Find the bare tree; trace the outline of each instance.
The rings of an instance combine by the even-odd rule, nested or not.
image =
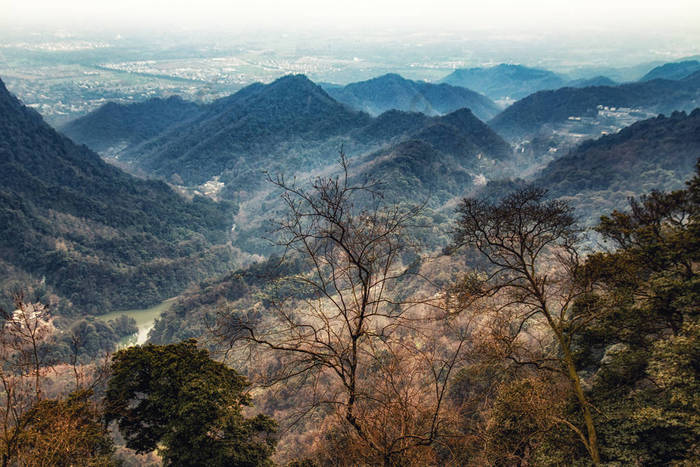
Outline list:
[[[270,179],[281,191],[287,214],[279,223],[278,233],[287,257],[303,258],[303,265],[297,274],[275,281],[261,301],[266,311],[258,314],[228,313],[221,329],[223,335],[236,343],[248,343],[250,353],[265,349],[274,352],[275,360],[269,382],[301,377],[311,389],[311,408],[326,405],[333,406],[356,437],[386,464],[413,447],[432,445],[442,428],[443,399],[447,381],[460,353],[461,345],[443,352],[414,344],[426,310],[439,309],[432,293],[416,298],[398,295],[399,285],[414,273],[404,262],[405,255],[415,249],[407,232],[422,207],[383,204],[377,182],[351,183],[347,162],[341,153],[341,176],[318,179],[307,189],[280,177]],[[391,434],[388,418],[405,422]],[[421,386],[420,401],[412,390]],[[426,386],[435,388],[424,398]],[[251,315],[260,316],[256,321],[244,318]]]
[[[23,295],[16,295],[15,300],[15,309],[12,313],[0,310],[4,321],[0,329],[0,382],[2,386],[0,417],[2,417],[2,466],[7,465],[17,449],[22,431],[23,415],[42,399],[42,382],[46,369],[41,346],[50,336],[53,331],[53,323],[46,307],[40,303],[25,303]]]
[[[104,380],[109,362],[106,355],[101,362],[96,358],[91,364],[80,364],[78,357],[83,344],[77,336],[71,336],[71,364],[76,381],[75,391],[68,397],[50,398],[48,387],[56,390],[56,370],[60,366],[49,358],[49,348],[46,344],[54,339],[56,330],[47,306],[39,302],[33,303],[27,301],[20,292],[14,298],[14,309],[10,312],[0,309],[2,320],[0,327],[0,457],[3,467],[9,465],[53,465],[60,462],[55,459],[79,459],[90,464],[98,453],[109,457],[111,443],[105,436],[99,420],[100,406],[92,399],[94,388]]]
[[[537,188],[527,187],[507,196],[497,203],[473,199],[464,199],[458,209],[459,217],[453,239],[457,247],[467,246],[475,249],[486,261],[485,272],[468,274],[457,289],[455,294],[464,310],[484,299],[499,297],[492,312],[508,318],[508,333],[501,333],[501,341],[507,349],[506,355],[517,364],[562,372],[568,379],[579,404],[585,427],[583,430],[570,421],[560,420],[580,438],[594,463],[600,464],[597,435],[590,404],[585,394],[572,351],[572,338],[591,317],[584,312],[573,314],[570,309],[575,299],[590,291],[590,285],[577,277],[580,269],[577,246],[580,235],[570,208],[565,202],[545,200],[545,191]],[[534,343],[539,344],[539,352],[515,352],[516,347],[522,348]],[[553,336],[556,352],[552,354],[543,343],[548,335]]]

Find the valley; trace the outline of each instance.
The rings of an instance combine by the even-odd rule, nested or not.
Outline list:
[[[634,39],[614,47],[593,32],[577,37],[520,34],[517,30],[432,31],[327,28],[281,32],[255,23],[219,33],[167,26],[162,35],[135,29],[24,34],[20,29],[0,32],[0,287],[0,458],[4,465],[245,466],[271,467],[500,465],[695,465],[700,459],[697,436],[700,248],[700,49],[679,40],[644,51]],[[255,8],[235,10],[244,18]]]
[[[121,316],[125,316],[129,318],[133,318],[138,329],[137,333],[126,337],[120,340],[118,344],[120,349],[126,347],[133,345],[144,345],[148,339],[148,335],[155,325],[155,320],[163,313],[168,311],[173,303],[174,299],[168,299],[158,304],[148,308],[119,311],[115,311],[98,316],[99,319],[106,322],[117,318]]]

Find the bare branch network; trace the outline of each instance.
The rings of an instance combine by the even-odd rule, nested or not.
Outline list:
[[[435,443],[445,424],[443,405],[449,376],[461,357],[467,332],[444,317],[444,297],[403,262],[408,254],[416,252],[418,247],[410,237],[410,230],[423,206],[384,205],[379,183],[371,180],[353,184],[345,157],[341,154],[341,174],[335,177],[317,178],[307,189],[279,176],[269,180],[281,190],[286,214],[278,223],[277,234],[288,258],[304,258],[304,267],[295,274],[274,282],[259,299],[260,312],[233,311],[223,316],[220,334],[235,345],[246,346],[250,358],[263,359],[260,352],[266,350],[274,355],[264,378],[267,384],[291,378],[303,378],[312,389],[310,405],[333,407],[351,430],[351,434],[386,464],[418,446]],[[449,345],[440,345],[440,336],[453,336]],[[423,282],[418,287],[411,281]]]

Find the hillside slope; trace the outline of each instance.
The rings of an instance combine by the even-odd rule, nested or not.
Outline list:
[[[398,202],[428,202],[429,207],[439,207],[451,198],[464,194],[480,181],[484,173],[493,174],[502,173],[512,154],[512,148],[486,125],[478,119],[467,109],[461,109],[445,116],[433,119],[398,143],[368,155],[358,160],[355,175],[357,179],[370,177],[384,182],[383,187],[387,196]]]
[[[682,62],[667,63],[654,68],[642,77],[639,81],[648,81],[656,79],[663,79],[678,80],[683,79],[700,70],[700,61],[696,60],[687,60]]]
[[[366,114],[351,110],[331,98],[326,92],[302,75],[288,75],[268,85],[252,85],[209,106],[202,115],[185,126],[163,134],[145,144],[127,151],[125,156],[147,172],[161,177],[181,179],[187,184],[200,184],[225,171],[241,174],[264,167],[269,169],[273,165],[283,162],[276,156],[283,152],[284,147],[295,143],[301,150],[314,148],[321,142],[368,124],[371,118]]]
[[[513,104],[488,123],[500,134],[509,137],[520,137],[535,133],[544,125],[562,123],[571,118],[596,118],[599,113],[599,106],[628,108],[633,113],[635,109],[661,113],[669,113],[675,110],[684,110],[688,111],[700,106],[700,74],[696,73],[679,81],[661,80],[624,84],[617,86],[597,86],[582,88],[567,87],[551,91],[539,91]]]
[[[511,64],[501,64],[493,67],[457,69],[443,79],[442,82],[456,86],[464,87],[481,93],[493,100],[508,99],[519,99],[538,91],[546,89],[557,89],[565,84],[565,80],[553,72],[546,70]]]
[[[667,117],[661,116],[635,123],[616,134],[585,142],[566,156],[552,162],[535,178],[535,183],[549,189],[552,196],[569,198],[576,204],[581,213],[588,213],[592,219],[605,212],[624,206],[627,197],[639,195],[654,190],[672,190],[680,188],[693,173],[695,164],[700,156],[700,108],[688,114],[678,111]]]
[[[408,80],[397,74],[388,74],[365,81],[349,84],[343,87],[329,87],[325,90],[335,99],[356,109],[377,115],[392,109],[423,113],[427,115],[436,115],[445,114],[461,108],[468,108],[480,119],[487,120],[496,115],[500,110],[498,106],[485,96],[465,88],[450,85],[445,83],[439,84]]]
[[[225,242],[230,226],[231,208],[202,198],[187,201],[163,183],[139,180],[103,162],[97,154],[57,133],[34,111],[23,106],[0,82],[0,211],[0,264],[0,283],[7,285],[13,280],[10,270],[43,283],[74,305],[74,311],[94,313],[150,305],[177,293],[193,281],[210,274],[225,271],[232,263],[232,254],[228,246],[212,247]]]
[[[174,96],[166,99],[156,98],[133,104],[121,104],[109,102],[87,115],[72,121],[60,128],[61,131],[75,141],[86,145],[96,152],[107,152],[111,149],[133,145],[154,137],[174,125],[194,118],[200,114],[202,110],[199,105],[183,100],[179,97]]]

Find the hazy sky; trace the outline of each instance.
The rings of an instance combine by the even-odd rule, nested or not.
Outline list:
[[[674,34],[694,35],[700,40],[700,0],[478,0],[202,0],[0,0],[2,15],[0,22],[20,26],[37,26],[76,27],[82,24],[93,27],[107,26],[120,27],[132,26],[141,27],[150,25],[183,28],[263,26],[290,29],[297,27],[397,28],[410,28],[426,31],[474,29],[564,32],[595,29]]]

